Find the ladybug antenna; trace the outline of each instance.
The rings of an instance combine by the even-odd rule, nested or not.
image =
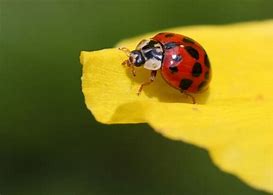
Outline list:
[[[129,57],[130,57],[130,53],[131,53],[129,49],[125,47],[119,47],[118,49],[122,51]]]
[[[122,51],[127,55],[128,59],[123,62],[122,65],[126,65],[131,68],[132,75],[135,76],[136,76],[136,73],[134,65],[131,61],[130,59],[129,61],[131,54],[131,52],[128,48],[122,47],[117,48]]]

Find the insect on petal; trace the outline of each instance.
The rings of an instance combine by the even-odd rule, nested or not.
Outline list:
[[[127,58],[125,54],[115,48],[90,52],[82,52],[80,58],[83,65],[82,86],[86,104],[88,108],[99,122],[108,124],[121,123],[141,123],[145,122],[152,126],[155,130],[170,139],[185,141],[207,149],[216,165],[225,171],[233,174],[254,187],[273,192],[273,113],[273,92],[272,88],[273,78],[273,60],[272,56],[273,46],[273,20],[261,22],[252,22],[218,26],[202,26],[182,27],[164,30],[164,31],[184,34],[201,43],[209,55],[213,69],[213,78],[209,91],[196,96],[197,105],[190,104],[188,100],[176,90],[169,87],[159,75],[153,84],[146,87],[140,96],[135,95],[141,82],[148,80],[149,74],[141,69],[136,69],[137,77],[132,77],[129,71],[120,64]],[[150,38],[157,33],[152,33],[119,42],[118,46],[134,49],[140,40]],[[190,49],[191,54],[195,52]]]

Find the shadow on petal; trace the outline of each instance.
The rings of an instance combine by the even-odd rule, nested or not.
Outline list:
[[[122,104],[116,108],[115,112],[113,114],[111,120],[110,118],[110,123],[124,124],[133,123],[137,123],[135,124],[141,123],[145,123],[147,122],[147,118],[146,115],[149,111],[149,103],[147,102],[140,101],[137,101],[133,102]]]
[[[171,86],[163,79],[159,70],[156,77],[155,81],[149,85],[144,87],[141,95],[145,95],[150,98],[155,98],[159,101],[161,102],[172,103],[191,103],[191,99],[187,97],[187,96]],[[136,74],[135,78],[132,74],[130,69],[127,69],[126,72],[127,75],[132,82],[132,85],[138,84],[139,86],[143,83],[149,80],[150,75],[150,71],[143,68],[137,68],[136,70]],[[204,91],[201,93],[192,94],[195,98],[197,103],[200,104],[206,104],[207,101],[209,97],[210,92],[209,87],[208,89]]]

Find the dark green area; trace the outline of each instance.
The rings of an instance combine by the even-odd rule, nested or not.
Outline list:
[[[194,195],[205,194],[216,195],[220,194],[251,195],[261,195],[266,193],[252,189],[236,178],[221,171],[213,165],[206,151],[187,144],[166,139],[156,133],[146,125],[116,125],[108,126],[97,123],[85,107],[80,85],[81,67],[78,58],[80,50],[93,50],[112,46],[121,39],[143,33],[169,27],[199,24],[219,24],[273,18],[273,0],[231,0],[227,1],[213,0],[156,0],[88,0],[0,0],[0,120],[0,194],[6,195],[15,194],[66,194],[120,194],[124,195],[161,194],[186,194]]]

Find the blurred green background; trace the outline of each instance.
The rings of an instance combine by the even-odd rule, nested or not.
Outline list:
[[[185,143],[169,140],[156,133],[147,125],[102,125],[96,122],[85,106],[80,84],[81,68],[78,57],[81,50],[93,50],[110,47],[121,39],[147,32],[175,26],[202,24],[222,24],[243,21],[260,20],[273,18],[273,0],[229,0],[225,1],[215,0],[99,0],[0,0],[0,91],[1,95],[0,108],[0,195],[19,194],[96,194],[100,195],[113,194],[131,195],[146,194],[184,194],[197,195],[202,194],[221,195],[263,195],[267,193],[251,188],[234,176],[224,173],[214,166],[206,151]]]

